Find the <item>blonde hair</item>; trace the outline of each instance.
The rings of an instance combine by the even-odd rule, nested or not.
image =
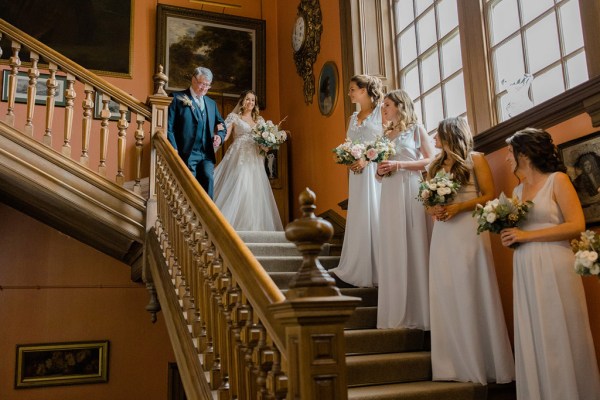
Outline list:
[[[360,75],[356,75],[351,78],[351,82],[353,82],[361,89],[365,88],[371,100],[374,105],[379,103],[383,96],[383,85],[380,79],[374,76],[364,74]]]
[[[397,89],[385,95],[384,99],[389,99],[394,103],[398,110],[399,116],[397,121],[390,121],[384,126],[384,130],[387,131],[393,130],[396,126],[400,127],[400,132],[404,131],[418,122],[418,117],[414,109],[414,104],[407,92],[401,89]]]
[[[473,137],[466,119],[459,117],[447,118],[440,122],[438,127],[437,134],[439,139],[443,146],[441,151],[432,162],[428,170],[428,180],[435,176],[437,172],[443,168],[443,164],[445,160],[450,159],[454,161],[450,171],[458,182],[464,185],[469,181],[470,175],[470,156],[473,149]]]

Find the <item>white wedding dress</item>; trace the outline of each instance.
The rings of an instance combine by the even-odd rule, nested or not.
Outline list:
[[[334,273],[343,281],[359,287],[368,287],[377,286],[377,267],[376,263],[379,226],[379,204],[381,185],[375,180],[376,164],[370,162],[359,175],[349,171],[349,188],[347,217],[343,244],[339,266],[329,271]],[[381,106],[377,106],[359,126],[357,120],[357,111],[351,117],[346,137],[357,142],[371,142],[383,134],[381,110]]]
[[[574,255],[567,240],[550,242],[534,242],[520,243],[513,255],[514,327],[518,399],[571,400],[600,400],[600,379],[588,317],[587,306],[582,280],[573,270]],[[525,231],[543,229],[563,223],[564,218],[553,194],[553,187],[556,173],[552,173],[533,199],[534,204],[520,228]],[[522,184],[515,188],[513,195],[522,200]]]
[[[377,261],[379,282],[377,328],[408,328],[429,330],[429,243],[430,237],[427,227],[428,216],[422,204],[417,201],[421,172],[402,169],[387,176],[383,177],[381,183],[379,257]],[[422,159],[420,137],[417,125],[413,125],[393,140],[396,154],[389,158],[394,161],[417,161]]]
[[[283,227],[264,164],[265,157],[260,154],[260,150],[252,137],[252,127],[235,113],[230,113],[226,119],[225,124],[233,126],[232,135],[234,140],[222,160],[216,167],[214,171],[214,202],[235,230],[240,231],[282,231]]]
[[[488,382],[506,383],[514,380],[514,361],[503,311],[492,256],[490,239],[488,232],[477,235],[477,224],[470,211],[465,211],[457,214],[448,221],[435,221],[430,246],[429,280],[431,337],[432,380],[472,382],[484,385]],[[478,197],[478,191],[475,173],[471,167],[469,181],[460,188],[453,202],[463,202]]]

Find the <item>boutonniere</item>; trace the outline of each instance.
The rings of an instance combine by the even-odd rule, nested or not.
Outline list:
[[[192,107],[193,110],[193,104],[192,100],[188,97],[186,96],[188,95],[183,95],[183,97],[179,97],[179,99],[185,106]]]

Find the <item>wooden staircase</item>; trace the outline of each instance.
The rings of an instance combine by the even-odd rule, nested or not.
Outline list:
[[[420,330],[408,329],[376,329],[377,299],[377,288],[355,288],[337,279],[337,285],[344,295],[362,298],[362,302],[347,322],[345,329],[346,357],[348,388],[348,398],[356,400],[394,399],[419,400],[423,399],[434,400],[504,400],[515,399],[514,385],[492,385],[485,386],[469,383],[445,382],[432,382],[431,377],[431,366],[429,333]],[[284,232],[239,232],[239,235],[282,291],[286,292],[289,282],[301,265],[302,259],[295,245],[286,240]],[[318,259],[325,269],[335,268],[339,260],[339,245],[326,244]]]

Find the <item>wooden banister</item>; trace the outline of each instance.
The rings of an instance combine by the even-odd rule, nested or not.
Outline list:
[[[125,104],[133,111],[138,114],[143,115],[146,119],[150,119],[151,115],[149,108],[144,104],[126,92],[115,86],[49,47],[0,18],[0,31],[6,36],[26,47],[37,54],[46,61],[58,65],[62,71],[75,76],[82,82],[90,85],[109,96],[118,103]]]

